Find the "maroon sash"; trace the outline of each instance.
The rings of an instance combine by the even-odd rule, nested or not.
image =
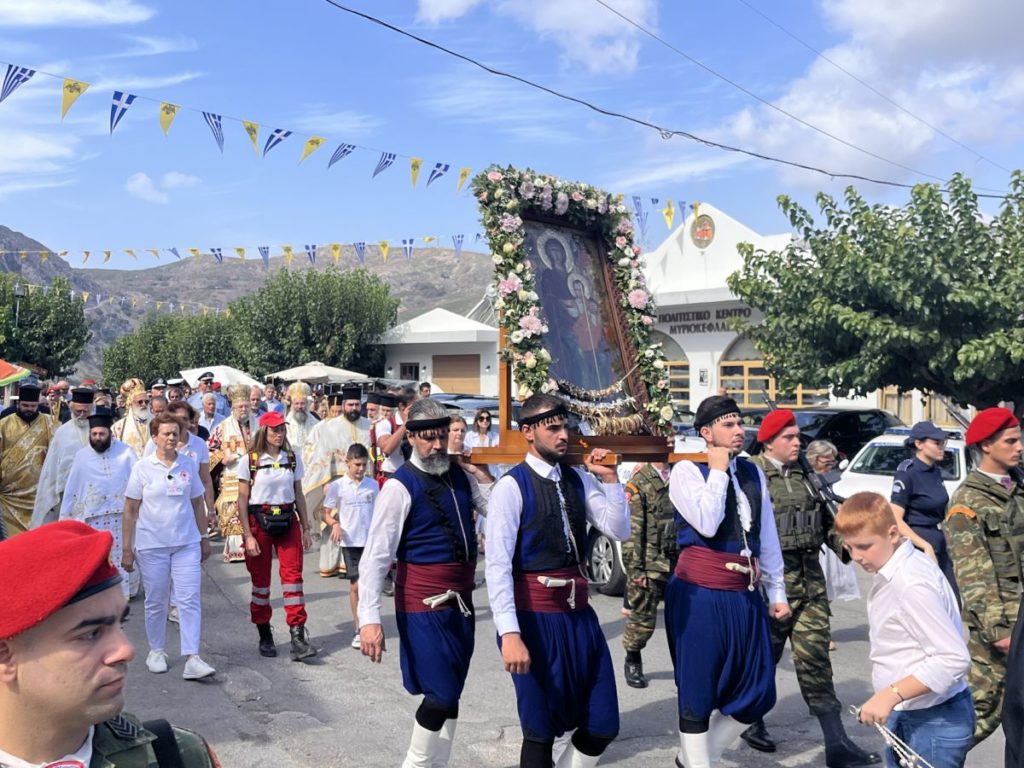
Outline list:
[[[416,564],[402,562],[398,563],[395,578],[395,601],[396,611],[411,613],[454,608],[459,604],[454,598],[433,607],[424,603],[424,599],[436,597],[452,590],[458,593],[467,605],[471,605],[472,593],[475,587],[475,577],[476,561],[462,563]]]
[[[514,597],[517,610],[545,613],[565,613],[583,610],[589,605],[588,581],[581,575],[577,566],[549,571],[514,574]],[[538,577],[566,580],[575,583],[557,587],[547,587],[539,581]]]
[[[746,557],[718,551],[702,546],[687,546],[680,552],[675,569],[675,574],[679,579],[705,588],[730,591],[742,591],[754,588],[760,581],[760,571],[757,558],[750,558],[749,563]],[[752,566],[754,569],[753,580],[748,572],[728,569],[728,564],[734,564],[745,569]]]

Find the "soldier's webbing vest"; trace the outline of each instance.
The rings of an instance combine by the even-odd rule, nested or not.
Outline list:
[[[818,549],[825,540],[821,507],[814,500],[806,484],[804,475],[797,467],[789,471],[785,478],[774,463],[763,454],[753,458],[765,475],[776,523],[781,550]]]

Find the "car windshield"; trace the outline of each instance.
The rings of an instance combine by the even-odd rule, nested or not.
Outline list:
[[[908,449],[901,445],[895,444],[874,443],[865,448],[862,452],[854,461],[849,471],[862,474],[879,475],[893,475],[896,469],[901,462],[910,457]],[[941,476],[944,481],[955,481],[960,479],[960,469],[958,459],[959,449],[947,449],[940,465]]]
[[[833,413],[795,410],[794,412],[798,426],[801,431],[813,433],[817,431],[823,423],[833,415]]]

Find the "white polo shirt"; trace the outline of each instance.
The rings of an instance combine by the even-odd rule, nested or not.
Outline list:
[[[390,474],[396,473],[405,463],[405,458],[402,452],[400,443],[391,454],[387,454],[384,459],[381,466],[381,471]],[[374,432],[378,441],[383,437],[389,436],[393,434],[392,425],[388,419],[382,419],[374,424]]]
[[[179,453],[183,453],[193,459],[199,465],[204,464],[209,464],[210,460],[209,448],[206,442],[190,432],[187,444],[184,448],[179,448]],[[150,439],[145,448],[143,454],[144,457],[151,455],[155,452],[155,443]]]
[[[192,500],[203,496],[204,492],[196,462],[188,456],[178,452],[171,467],[164,466],[155,453],[139,460],[134,466],[125,491],[125,497],[141,501],[139,516],[136,528],[135,549],[140,550],[167,547],[178,547],[200,542],[201,534],[196,524]]]
[[[379,488],[376,482],[367,476],[358,484],[346,475],[329,483],[325,496],[324,507],[332,511],[342,528],[342,547],[365,547],[374,505]]]
[[[290,470],[284,467],[287,457],[283,449],[276,459],[264,452],[258,459],[255,483],[250,483],[249,504],[286,504],[295,502],[295,483],[303,478],[304,471],[301,457],[293,452],[295,466]],[[237,474],[239,481],[250,481],[249,457],[247,453],[237,464]]]

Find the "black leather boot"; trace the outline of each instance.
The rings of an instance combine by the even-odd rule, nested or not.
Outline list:
[[[741,738],[752,748],[758,751],[769,753],[774,753],[777,748],[775,743],[770,736],[767,730],[763,720],[759,719],[741,734]]]
[[[258,647],[260,655],[266,657],[277,657],[277,652],[271,629],[270,623],[256,624],[259,635],[259,643]]]
[[[628,686],[641,689],[648,687],[648,681],[644,674],[643,669],[642,661],[631,661],[627,658],[624,668],[625,680]]]
[[[831,768],[859,768],[878,764],[882,762],[881,756],[877,754],[866,752],[850,740],[844,737],[838,744],[826,748],[826,767]]]
[[[315,648],[309,644],[307,634],[304,626],[294,626],[290,627],[291,643],[290,657],[293,661],[297,661],[314,656],[318,653]]]

